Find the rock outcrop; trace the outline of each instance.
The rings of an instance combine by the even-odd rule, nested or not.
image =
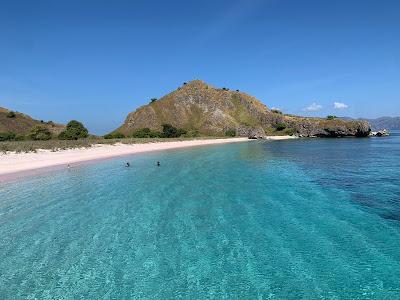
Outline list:
[[[390,134],[390,132],[388,130],[384,129],[379,131],[374,131],[370,133],[370,136],[375,136],[380,137],[389,136]]]
[[[330,120],[323,119],[319,118],[308,118],[294,117],[290,125],[297,130],[296,131],[299,136],[308,137],[345,137],[347,136],[364,137],[368,136],[370,131],[370,126],[368,122],[359,120],[355,121],[346,121],[338,119]]]
[[[183,129],[197,131],[206,135],[224,135],[227,130],[235,130],[237,135],[260,138],[273,134],[286,134],[302,136],[332,137],[351,136],[368,136],[370,129],[368,122],[361,121],[329,120],[317,118],[307,118],[282,114],[276,110],[271,110],[258,99],[240,91],[223,88],[216,88],[199,80],[194,80],[156,101],[141,107],[128,115],[123,125],[114,131],[129,135],[138,129],[145,128],[160,131],[163,124],[167,123]]]

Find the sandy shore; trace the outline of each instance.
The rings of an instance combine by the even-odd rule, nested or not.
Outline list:
[[[73,166],[81,163],[86,162],[139,153],[188,147],[229,143],[240,142],[247,142],[252,140],[245,138],[229,138],[225,139],[212,139],[184,141],[177,141],[141,144],[126,144],[104,145],[94,145],[90,148],[69,149],[56,152],[52,152],[49,150],[39,150],[35,153],[10,153],[0,155],[0,181],[4,181],[17,178],[26,175],[33,174],[39,170],[42,170],[67,167],[69,165]],[[294,137],[276,136],[274,137],[269,137],[270,140],[280,140]]]

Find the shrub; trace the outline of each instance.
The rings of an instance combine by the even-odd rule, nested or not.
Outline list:
[[[10,118],[15,118],[16,116],[15,112],[14,111],[10,111],[7,113],[7,117]]]
[[[279,122],[274,125],[276,126],[274,126],[277,131],[281,131],[285,129],[286,128],[286,124],[281,122]]]
[[[15,141],[22,141],[26,139],[25,135],[21,134],[16,134],[14,138]]]
[[[62,140],[76,140],[80,138],[84,138],[88,137],[88,131],[84,126],[83,124],[75,120],[72,120],[67,124],[66,129],[59,134],[58,138]]]
[[[189,132],[188,130],[184,136],[187,137],[191,137],[189,138],[195,137],[199,137],[200,135],[199,131],[197,130],[189,130]]]
[[[157,101],[159,99],[155,98],[151,98],[150,103],[153,103]]]
[[[16,133],[10,132],[0,132],[0,141],[9,141],[14,140],[16,135],[14,134]]]
[[[222,90],[225,91],[229,91],[229,89],[225,87],[223,87]]]
[[[271,112],[279,114],[283,114],[281,113],[283,112],[278,109],[272,109]]]
[[[151,138],[160,137],[161,135],[161,133],[156,131],[152,131],[151,129],[147,128],[143,128],[136,130],[132,135],[132,137],[137,138]]]
[[[229,130],[225,131],[225,136],[234,137],[236,136],[236,130],[234,129],[227,129]]]
[[[333,120],[337,118],[337,116],[332,115],[328,115],[327,118],[327,120]]]
[[[104,135],[104,138],[107,139],[118,139],[125,138],[125,135],[119,132],[114,132],[116,133],[111,133]]]
[[[117,139],[125,138],[125,135],[119,132],[117,132],[113,134],[114,138],[119,138]]]
[[[296,131],[294,128],[286,128],[284,131],[285,134],[288,135],[292,136],[293,135],[297,132]]]
[[[187,132],[186,130],[178,128],[175,127],[170,124],[162,124],[163,129],[162,136],[162,137],[167,138],[172,138],[179,137]]]
[[[29,135],[28,135],[30,139],[35,140],[50,140],[52,135],[51,136],[51,132],[47,128],[40,126],[36,126],[30,131]]]

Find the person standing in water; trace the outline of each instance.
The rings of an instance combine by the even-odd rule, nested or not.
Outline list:
[[[130,163],[128,162],[127,161],[125,166],[127,167],[130,167]]]
[[[159,166],[160,166],[160,162],[158,161],[156,165]]]

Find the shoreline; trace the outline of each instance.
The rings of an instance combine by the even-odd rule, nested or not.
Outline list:
[[[39,150],[35,153],[9,153],[0,155],[0,182],[4,182],[18,179],[24,177],[30,176],[52,170],[63,169],[69,165],[76,166],[108,159],[141,153],[200,146],[253,141],[247,138],[227,138],[225,139],[211,139],[183,141],[173,141],[138,144],[124,144],[104,145],[96,144],[89,148],[83,148],[69,149],[52,152],[49,150]],[[265,140],[281,140],[295,138],[291,136],[271,136]]]

